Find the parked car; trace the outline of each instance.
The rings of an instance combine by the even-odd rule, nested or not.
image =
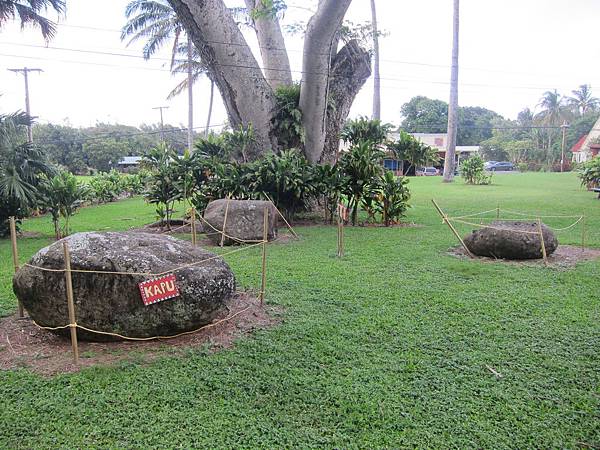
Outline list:
[[[486,161],[484,164],[484,168],[485,170],[489,170],[490,167],[498,162],[499,161]]]
[[[515,170],[515,169],[514,165],[510,162],[504,161],[500,162],[495,162],[487,167],[486,166],[486,170],[494,172],[497,171],[511,171]]]
[[[416,169],[415,174],[418,176],[435,176],[440,174],[439,170],[434,167],[421,167]]]

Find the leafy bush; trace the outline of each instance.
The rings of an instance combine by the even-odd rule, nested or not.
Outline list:
[[[484,166],[484,161],[479,155],[475,155],[462,162],[460,167],[462,176],[467,184],[482,185],[492,184],[491,183],[492,174],[487,175]]]
[[[343,191],[344,194],[348,196],[349,204],[352,214],[352,223],[356,226],[358,210],[365,190],[383,171],[381,163],[384,152],[377,148],[372,142],[367,140],[359,143],[351,147],[349,151],[344,153],[340,159],[339,164],[340,170],[346,180]]]
[[[348,121],[341,132],[341,139],[353,146],[369,142],[371,146],[377,146],[385,142],[388,134],[392,127],[392,124],[384,124],[379,120],[372,120],[365,117],[360,117],[359,119]]]
[[[398,140],[387,143],[387,148],[394,154],[397,159],[404,161],[408,161],[409,165],[406,171],[402,170],[404,174],[408,173],[411,167],[426,167],[439,161],[439,158],[437,150],[419,141],[411,135],[401,130]]]
[[[54,226],[56,239],[66,236],[70,233],[70,219],[78,208],[82,205],[87,195],[89,187],[77,181],[76,177],[69,172],[63,171],[54,177],[41,183],[40,188],[41,200],[40,205],[48,211],[51,215]],[[59,221],[61,216],[64,220],[64,225],[61,231]]]
[[[378,200],[377,207],[377,211],[381,214],[383,223],[387,226],[393,223],[397,223],[399,219],[403,216],[409,206],[408,201],[410,198],[410,192],[408,187],[409,179],[405,177],[395,177],[391,171],[386,171],[379,179],[377,183],[377,188],[379,195],[375,198]]]
[[[127,185],[123,175],[113,169],[109,172],[101,172],[90,179],[89,184],[91,189],[90,194],[91,200],[94,200],[100,203],[105,203],[114,201],[125,192]]]
[[[300,147],[304,143],[305,135],[304,128],[302,124],[302,112],[299,107],[300,91],[300,85],[296,83],[291,85],[284,85],[277,87],[275,91],[276,113],[272,120],[281,148],[287,149]]]
[[[146,188],[144,195],[145,199],[150,203],[156,205],[157,218],[170,229],[172,215],[175,202],[182,198],[182,194],[178,184],[180,177],[180,171],[177,162],[179,159],[177,153],[166,144],[162,143],[149,151],[147,155],[143,158],[143,166],[149,169]]]
[[[578,175],[581,180],[581,184],[587,188],[590,189],[600,186],[600,157],[596,157],[586,162],[581,165],[578,171]]]

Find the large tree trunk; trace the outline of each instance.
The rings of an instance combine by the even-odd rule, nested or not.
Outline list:
[[[254,126],[256,142],[249,150],[249,158],[253,159],[272,148],[276,142],[272,133],[271,120],[275,104],[274,96],[271,88],[265,79],[256,60],[223,0],[168,0],[200,53],[202,61],[206,64],[210,77],[218,86],[232,126],[246,125],[250,123]]]
[[[378,120],[380,119],[381,115],[380,79],[379,62],[380,55],[379,54],[378,28],[377,24],[376,7],[375,0],[371,0],[372,23],[373,41],[373,53],[374,65],[373,64],[374,75],[373,110],[372,118]]]
[[[326,121],[326,138],[321,160],[331,162],[335,161],[339,148],[340,132],[350,111],[354,99],[371,74],[371,57],[369,52],[360,47],[356,40],[352,40],[341,49],[333,61],[331,69],[331,82],[329,88],[329,104]]]
[[[305,146],[305,153],[308,160],[312,163],[318,162],[321,157],[324,148],[326,133],[326,117],[330,78],[331,54],[333,42],[347,10],[352,0],[320,0],[317,12],[312,17],[307,26],[304,46],[303,73],[299,105],[303,115],[303,126],[306,131]]]
[[[459,42],[459,0],[454,0],[453,25],[453,38],[452,61],[451,75],[450,98],[448,113],[447,143],[444,167],[443,182],[452,182],[454,177],[455,156],[456,148],[457,126],[458,94],[458,64]]]
[[[267,81],[273,89],[281,85],[288,85],[292,84],[292,78],[290,65],[283,35],[277,17],[272,17],[267,13],[264,12],[265,7],[262,0],[245,0],[249,14],[256,32],[264,67],[263,68]],[[253,10],[260,15],[253,14]]]

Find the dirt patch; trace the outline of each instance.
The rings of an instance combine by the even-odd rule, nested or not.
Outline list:
[[[600,258],[600,249],[593,249],[587,248],[584,250],[579,246],[563,245],[559,245],[555,252],[548,257],[548,266],[559,268],[570,268],[574,266],[579,262],[592,260]],[[489,257],[483,257],[475,256],[475,260],[486,262],[497,262],[514,265],[537,266],[544,266],[544,259],[528,260],[515,260],[497,259]],[[448,253],[453,256],[465,259],[469,258],[462,246],[458,245],[449,249]]]
[[[85,367],[100,365],[111,365],[123,361],[132,361],[146,363],[160,357],[182,355],[187,350],[206,346],[209,352],[231,347],[236,339],[257,329],[268,328],[280,322],[281,309],[267,306],[261,307],[258,298],[248,293],[239,292],[227,304],[229,311],[208,326],[195,333],[174,338],[149,341],[126,341],[102,343],[94,342],[79,342],[80,365],[76,367],[72,361],[71,344],[69,340],[37,327],[29,318],[19,319],[16,314],[0,320],[0,370],[25,368],[46,376],[68,372],[75,372]]]

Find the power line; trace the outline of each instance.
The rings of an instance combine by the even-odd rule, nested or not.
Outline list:
[[[77,49],[65,47],[49,47],[32,44],[25,44],[10,42],[0,42],[0,44],[7,45],[22,46],[27,47],[79,53],[140,59],[146,59],[141,55],[133,55],[124,53],[108,52],[95,50]],[[461,86],[516,89],[537,90],[554,89],[550,86],[518,85],[504,85],[484,83],[460,83]],[[110,67],[132,68],[138,70],[148,70],[163,71],[172,73],[174,72],[168,69],[130,67],[112,64],[62,60],[56,59],[59,62],[90,65],[100,65]],[[427,80],[416,78],[404,78],[380,77],[380,80],[402,82],[413,82],[429,84],[448,85],[449,81],[431,80]],[[226,68],[256,69],[264,71],[275,71],[284,72],[288,69],[266,67],[240,64],[222,64],[216,63],[215,66]],[[309,73],[315,75],[331,75],[327,72],[308,72],[300,70],[291,70],[292,73],[304,74]],[[45,60],[53,60],[48,58],[1,54],[1,56],[18,57],[23,58]],[[332,78],[349,78],[351,75],[333,75]],[[162,61],[171,61],[170,59],[157,57],[152,59]],[[386,87],[394,88],[391,85]]]

